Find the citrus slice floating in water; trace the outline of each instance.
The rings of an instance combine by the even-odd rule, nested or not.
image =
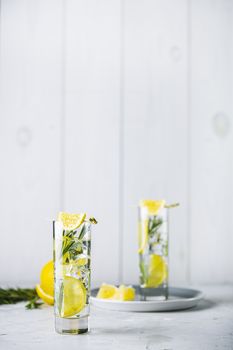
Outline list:
[[[165,260],[162,256],[154,254],[151,254],[149,259],[148,278],[145,287],[151,288],[155,288],[164,282],[164,281],[167,277],[167,265]]]
[[[138,252],[139,254],[143,254],[145,250],[146,246],[148,242],[148,219],[142,220],[144,221],[139,222],[138,230],[139,246]]]
[[[75,315],[81,311],[85,307],[86,303],[86,290],[83,283],[79,280],[73,277],[69,276],[65,276],[63,280],[63,287],[61,290],[62,295],[61,298],[60,313],[61,317],[70,317]]]

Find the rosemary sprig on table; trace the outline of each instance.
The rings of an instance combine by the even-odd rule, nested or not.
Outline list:
[[[35,289],[23,288],[0,288],[0,305],[9,304],[14,304],[18,302],[24,301],[28,301],[28,302],[25,307],[28,309],[35,309],[40,307],[43,303],[39,302],[38,303],[39,298],[37,294]]]
[[[37,296],[31,300],[29,300],[29,302],[25,305],[26,309],[36,309],[41,308],[39,307],[45,303],[42,302],[37,301],[39,300],[39,297]]]

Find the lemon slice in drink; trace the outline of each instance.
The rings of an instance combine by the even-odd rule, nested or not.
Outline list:
[[[165,200],[141,200],[139,205],[141,206],[139,207],[143,207],[147,208],[149,214],[152,215],[157,215],[159,211],[159,210],[163,208],[165,204]]]
[[[84,221],[86,217],[86,213],[76,214],[72,214],[64,212],[60,212],[58,216],[58,221],[62,222],[64,229],[69,230],[74,230],[81,226],[81,225]]]
[[[138,252],[139,254],[143,254],[145,250],[148,240],[148,219],[146,219],[141,222],[139,222],[138,231],[139,247]]]
[[[154,254],[151,254],[150,257],[149,264],[148,277],[147,282],[145,286],[146,287],[150,288],[154,288],[162,284],[167,277],[167,266],[166,262],[162,256]]]
[[[104,299],[117,299],[118,297],[118,288],[113,285],[103,283],[100,288],[97,295],[97,298]]]
[[[86,290],[82,282],[79,280],[73,277],[69,276],[65,276],[63,280],[63,294],[61,299],[60,312],[61,317],[70,317],[75,315],[81,311],[85,307],[86,301]]]

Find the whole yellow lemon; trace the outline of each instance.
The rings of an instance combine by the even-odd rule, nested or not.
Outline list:
[[[43,266],[43,267],[40,274],[40,285],[43,291],[47,294],[51,296],[55,295],[54,294],[54,275],[53,266],[53,262],[52,260],[48,262]]]

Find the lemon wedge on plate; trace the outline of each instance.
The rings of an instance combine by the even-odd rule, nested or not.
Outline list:
[[[76,229],[80,227],[84,221],[86,217],[86,213],[76,214],[72,214],[64,212],[60,212],[58,216],[58,221],[62,222],[63,226],[65,230],[69,230],[71,231]]]
[[[134,288],[130,286],[120,285],[120,287],[119,288],[113,285],[103,283],[100,288],[97,295],[97,298],[102,299],[114,300],[123,301],[131,301],[135,299],[135,292]]]
[[[116,299],[118,296],[118,288],[113,285],[102,283],[102,284],[98,292],[97,297],[97,298],[104,299]]]
[[[117,299],[121,301],[133,301],[135,298],[135,289],[131,286],[120,285],[120,287],[118,289],[118,297]]]

